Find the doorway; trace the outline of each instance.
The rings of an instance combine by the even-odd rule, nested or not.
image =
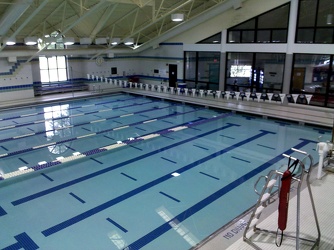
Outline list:
[[[295,68],[293,69],[292,84],[292,91],[302,91],[300,90],[304,89],[305,72],[305,68]]]
[[[177,80],[177,65],[173,64],[169,64],[169,87],[178,87],[176,86]]]

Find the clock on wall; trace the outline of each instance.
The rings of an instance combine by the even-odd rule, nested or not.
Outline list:
[[[101,66],[104,62],[104,58],[102,56],[98,56],[95,61],[98,66]]]

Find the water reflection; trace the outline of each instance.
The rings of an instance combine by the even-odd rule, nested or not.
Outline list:
[[[47,141],[60,141],[64,139],[62,138],[69,137],[72,133],[71,126],[71,120],[69,116],[69,104],[64,104],[60,105],[57,105],[44,108],[45,128]],[[70,146],[70,142],[65,142],[67,143],[63,143],[50,146],[48,148],[49,151],[54,154],[61,154],[65,152],[68,148]]]

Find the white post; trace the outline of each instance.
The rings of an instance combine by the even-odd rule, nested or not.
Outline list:
[[[321,179],[324,175],[324,173],[322,171],[323,166],[324,162],[324,159],[328,152],[328,144],[325,142],[319,142],[317,145],[317,150],[319,154],[319,159],[318,168],[317,179]]]

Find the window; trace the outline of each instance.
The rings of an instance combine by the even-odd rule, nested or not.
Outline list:
[[[67,80],[66,60],[65,56],[54,56],[50,57],[39,57],[40,72],[41,78],[41,82],[44,83],[48,82],[65,81]]]
[[[220,44],[221,42],[221,32],[218,33],[201,41],[196,44]]]
[[[257,92],[281,92],[282,90],[284,66],[285,62],[285,54],[277,53],[228,53],[227,56],[226,90],[230,91]]]
[[[287,43],[287,34],[289,14],[290,4],[286,4],[249,20],[243,23],[228,29],[227,43]]]
[[[42,84],[45,83],[63,81],[67,81],[67,64],[65,56],[54,56],[50,57],[40,56],[39,61],[41,80]],[[46,46],[46,49],[64,49],[63,37],[59,37],[59,33],[60,32],[56,31],[50,34],[52,35],[47,35],[44,40],[39,40],[39,48],[41,49]]]
[[[312,94],[313,96],[309,104],[320,106],[334,107],[334,83],[333,60],[333,55],[309,54],[294,54],[294,60],[291,83],[291,93],[301,94],[303,93],[308,94]]]
[[[333,0],[300,0],[299,3],[298,20],[296,36],[296,42],[299,43],[334,43],[334,22],[333,18],[334,8],[334,4]]]
[[[200,88],[204,89],[217,90],[219,86],[220,61],[220,52],[185,52],[185,62],[184,67],[185,77],[184,77],[188,87],[193,88]]]

